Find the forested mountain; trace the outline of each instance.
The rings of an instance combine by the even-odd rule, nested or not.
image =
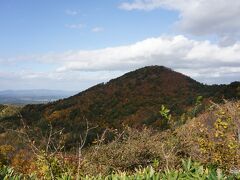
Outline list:
[[[54,127],[60,128],[64,128],[66,133],[71,141],[74,141],[74,134],[83,130],[86,126],[86,121],[88,121],[90,127],[98,126],[95,130],[98,132],[106,128],[120,128],[124,125],[135,127],[150,126],[160,130],[166,128],[167,124],[163,121],[159,111],[162,105],[170,109],[173,116],[173,120],[177,121],[182,114],[190,110],[195,106],[197,97],[202,95],[204,104],[210,100],[217,101],[221,99],[236,99],[240,97],[240,82],[231,83],[230,85],[213,85],[211,86],[202,84],[182,74],[165,67],[159,66],[149,66],[128,73],[118,78],[112,80],[105,84],[99,84],[85,91],[71,97],[46,104],[36,105],[28,105],[23,108],[21,112],[23,118],[29,125],[33,125],[42,129],[46,129],[46,122],[51,122]],[[19,122],[16,117],[15,127]]]

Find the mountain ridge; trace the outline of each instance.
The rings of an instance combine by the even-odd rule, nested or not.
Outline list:
[[[240,82],[235,82],[228,85],[205,85],[196,81],[185,75],[162,66],[148,66],[125,74],[106,83],[99,84],[68,98],[63,99],[45,104],[33,105],[28,105],[22,108],[21,112],[23,119],[29,126],[37,128],[43,131],[47,130],[49,121],[55,129],[63,129],[66,136],[66,143],[71,147],[76,142],[76,138],[79,137],[79,132],[84,132],[87,121],[89,127],[98,127],[91,131],[88,137],[90,141],[96,138],[96,134],[101,134],[107,128],[121,129],[124,125],[136,128],[140,128],[147,126],[160,130],[168,128],[168,124],[161,115],[159,111],[163,105],[169,109],[172,116],[172,120],[177,122],[184,113],[187,113],[194,109],[197,97],[202,96],[204,105],[210,101],[219,102],[223,99],[240,99]],[[6,119],[7,124],[14,123],[15,128],[22,123],[16,116],[14,121],[10,118]]]

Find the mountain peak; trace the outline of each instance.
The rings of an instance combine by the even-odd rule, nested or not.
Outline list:
[[[135,127],[146,125],[158,128],[164,128],[164,124],[159,113],[162,104],[163,105],[170,109],[173,118],[179,116],[195,105],[196,99],[199,96],[203,96],[207,100],[215,98],[216,99],[220,99],[224,97],[229,99],[238,96],[237,86],[227,86],[217,86],[219,85],[211,86],[204,85],[194,80],[189,77],[177,72],[163,66],[148,66],[128,73],[105,84],[100,84],[69,98],[61,100],[44,105],[30,105],[23,108],[22,113],[24,118],[30,123],[45,120],[50,121],[61,129],[68,125],[71,130],[79,131],[86,124],[86,118],[91,126],[98,126],[98,131],[107,127],[112,128],[118,128],[124,125]]]
[[[140,73],[149,75],[155,73],[170,72],[175,72],[171,70],[171,69],[164,66],[152,65],[154,66],[146,66],[142,68],[140,68],[125,74],[126,75],[132,74],[136,73],[134,74],[138,74]]]
[[[158,70],[156,71],[163,70],[172,70],[170,68],[163,66],[156,65],[152,65],[150,66],[146,66],[138,69],[136,69],[140,71],[143,70]]]
[[[187,76],[173,70],[167,67],[154,65],[155,66],[147,66],[130,72],[125,74],[122,76],[112,80],[107,83],[107,85],[116,84],[120,84],[118,85],[123,86],[127,85],[132,87],[136,87],[140,85],[141,85],[146,88],[153,87],[157,87],[161,86],[165,88],[168,92],[169,88],[174,91],[184,86],[190,86],[193,84],[201,84]]]

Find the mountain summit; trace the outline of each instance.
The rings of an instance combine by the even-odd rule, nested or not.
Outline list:
[[[165,67],[159,66],[149,66],[128,73],[118,78],[112,80],[107,83],[99,84],[71,97],[51,103],[39,105],[31,105],[25,106],[22,110],[22,114],[24,118],[30,125],[43,126],[42,123],[50,121],[53,126],[66,129],[71,135],[80,131],[86,126],[86,119],[90,126],[97,126],[99,131],[106,128],[118,128],[124,125],[139,127],[143,125],[151,126],[159,129],[164,128],[164,123],[160,115],[159,111],[162,105],[166,106],[170,110],[173,117],[178,117],[195,105],[197,96],[204,96],[204,101],[211,100],[216,100],[224,98],[229,99],[240,97],[240,82],[235,82],[229,85],[211,85],[213,86],[204,85],[194,80],[189,77]]]

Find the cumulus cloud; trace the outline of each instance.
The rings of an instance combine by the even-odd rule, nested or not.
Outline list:
[[[30,71],[28,70],[14,73],[15,76],[11,75],[12,78],[21,78],[18,82],[24,81],[29,82],[36,82],[49,83],[49,86],[55,86],[56,83],[69,84],[68,87],[80,87],[83,84],[90,86],[100,82],[106,81],[121,75],[126,72],[142,67],[150,65],[161,65],[166,66],[190,76],[195,79],[208,84],[217,83],[228,83],[232,81],[240,80],[240,43],[234,43],[233,45],[226,47],[220,46],[209,41],[201,41],[190,39],[181,35],[176,36],[162,36],[154,38],[151,38],[128,45],[94,50],[89,50],[71,51],[60,53],[51,53],[38,56],[22,56],[25,62],[34,63],[29,59],[35,59],[37,64],[41,63],[47,65],[51,64],[52,69],[41,72]],[[19,56],[16,60],[20,63]]]
[[[179,36],[151,38],[130,45],[87,51],[71,51],[60,54],[53,54],[43,57],[53,62],[55,59],[63,64],[57,69],[59,72],[68,71],[94,71],[111,70],[109,71],[119,70],[126,71],[131,69],[154,64],[168,66],[174,68],[189,68],[191,69],[196,68],[203,69],[211,67],[217,69],[220,67],[236,67],[240,66],[240,43],[235,43],[234,45],[226,47],[222,47],[209,41],[200,41],[188,39],[184,36],[179,35]]]
[[[218,35],[221,39],[221,45],[228,45],[240,36],[240,23],[239,19],[240,15],[240,1],[236,0],[134,0],[132,1],[125,2],[120,5],[120,9],[129,10],[144,10],[148,11],[160,8],[177,11],[179,12],[179,20],[176,25],[182,30],[191,33],[195,35]]]

